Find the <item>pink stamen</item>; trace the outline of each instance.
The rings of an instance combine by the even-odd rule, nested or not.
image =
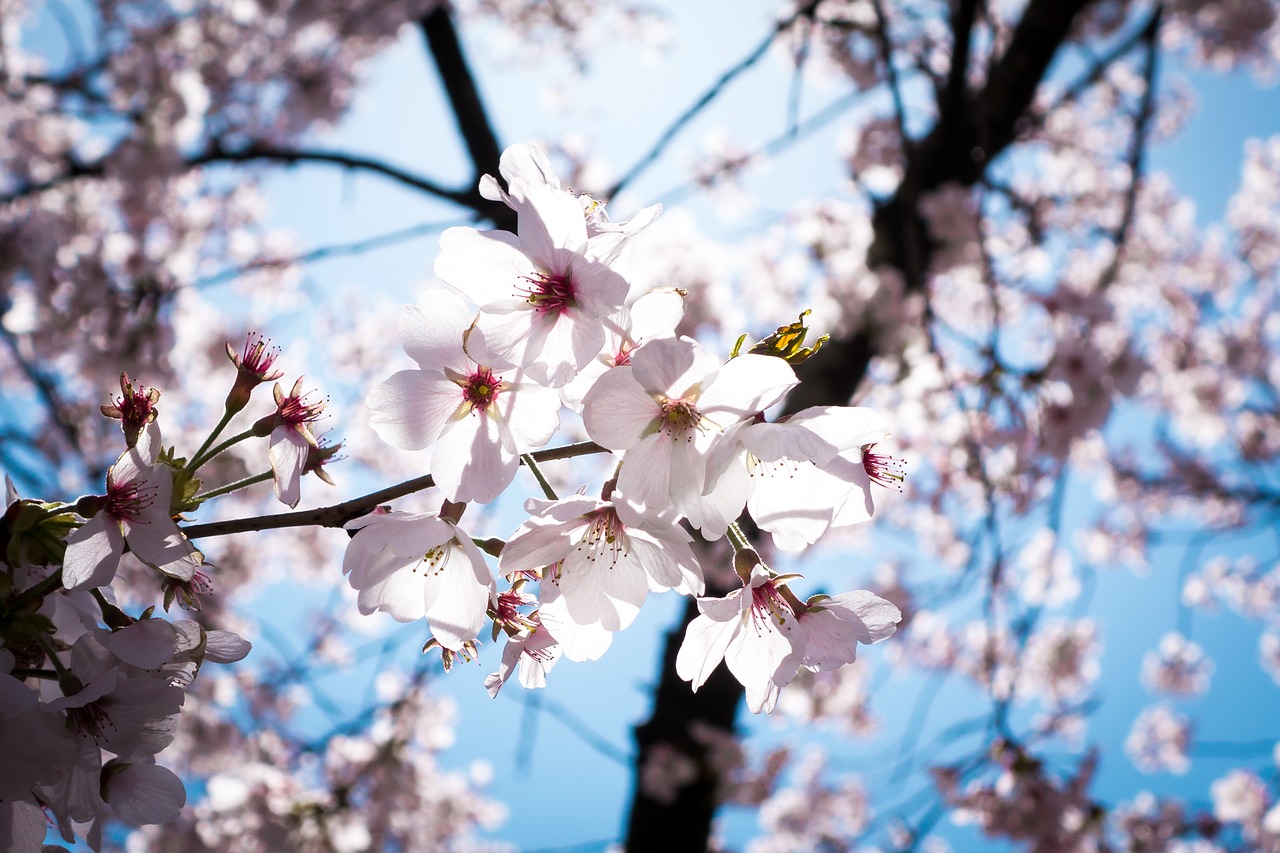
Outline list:
[[[529,283],[529,287],[516,288],[519,293],[525,294],[527,300],[539,314],[554,313],[559,314],[568,308],[576,305],[576,295],[568,274],[537,273],[531,276],[522,276],[521,280]]]

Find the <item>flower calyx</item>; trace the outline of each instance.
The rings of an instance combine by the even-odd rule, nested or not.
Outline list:
[[[234,414],[244,409],[250,399],[253,390],[257,385],[280,378],[284,372],[272,367],[282,351],[277,347],[271,347],[269,341],[257,333],[250,332],[246,337],[246,342],[242,353],[237,355],[228,341],[226,345],[226,354],[237,370],[237,376],[232,388],[228,393],[224,407],[227,414]]]

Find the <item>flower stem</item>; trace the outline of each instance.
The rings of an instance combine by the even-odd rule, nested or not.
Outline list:
[[[10,612],[19,612],[28,601],[42,598],[58,589],[62,589],[62,571],[61,567],[52,574],[34,586],[20,593],[12,602],[10,606]]]
[[[528,468],[538,482],[547,498],[551,500],[558,500],[556,493],[541,471],[536,462],[530,454],[522,454],[521,460]]]
[[[198,452],[188,465],[188,470],[193,473],[201,466],[218,455],[241,441],[255,436],[253,430],[249,429],[235,435],[218,445],[208,452]]]
[[[197,462],[204,454],[229,423],[235,414],[227,409],[218,423],[210,433],[201,446],[192,457],[191,470],[194,471],[198,466]]]
[[[254,475],[196,495],[192,500],[197,503],[241,489],[262,482],[269,480],[273,477],[273,472],[269,470],[256,475]]]
[[[736,521],[729,523],[727,530],[727,536],[734,549],[735,553],[753,549],[748,539]]]

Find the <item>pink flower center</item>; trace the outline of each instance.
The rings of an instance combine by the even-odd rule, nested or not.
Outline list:
[[[292,394],[281,399],[278,404],[278,416],[285,423],[292,426],[298,426],[314,422],[319,419],[326,405],[325,401],[314,402],[309,400],[306,394]]]
[[[665,433],[674,437],[684,436],[687,440],[691,438],[689,432],[699,427],[702,417],[693,403],[684,400],[674,401],[668,400],[662,404],[660,429]]]
[[[279,371],[271,372],[273,364],[280,354],[281,350],[277,347],[270,347],[270,342],[256,333],[249,333],[241,356],[236,364],[237,368],[253,376],[262,382],[277,378],[282,375]]]
[[[145,509],[152,504],[157,494],[157,488],[144,480],[124,483],[108,483],[105,510],[113,518],[132,521],[137,519]]]
[[[496,610],[496,620],[500,625],[510,627],[514,629],[532,631],[537,625],[518,609],[531,603],[526,596],[512,590],[508,590],[499,595]]]
[[[869,479],[882,486],[900,492],[902,491],[902,484],[905,479],[905,462],[895,457],[873,453],[874,443],[862,447],[862,462]]]
[[[771,580],[758,586],[752,587],[750,591],[752,596],[752,614],[757,626],[760,631],[760,623],[772,619],[781,624],[794,615],[791,607],[785,598]]]
[[[532,276],[522,276],[521,280],[528,283],[528,287],[518,288],[518,292],[525,294],[527,300],[539,314],[553,313],[558,314],[577,304],[573,287],[569,275],[565,273],[537,273]]]
[[[463,399],[475,409],[487,410],[502,389],[500,381],[494,377],[492,370],[486,367],[478,367],[476,371],[466,378],[462,385]]]

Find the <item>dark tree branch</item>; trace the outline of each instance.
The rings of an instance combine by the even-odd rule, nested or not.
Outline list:
[[[961,109],[967,92],[967,75],[971,50],[971,41],[979,0],[960,0],[954,6],[951,21],[951,26],[953,41],[951,66],[948,71],[947,82],[944,90],[942,111],[953,113]]]
[[[1125,250],[1136,210],[1137,198],[1142,182],[1150,122],[1153,113],[1158,72],[1158,38],[1163,6],[1157,6],[1142,34],[1146,47],[1146,58],[1144,70],[1145,87],[1134,123],[1134,128],[1127,163],[1130,173],[1130,182],[1125,197],[1121,221],[1115,231],[1113,238],[1115,252],[1100,281],[1100,289],[1106,289],[1114,281],[1125,255]]]
[[[713,101],[717,98],[730,83],[761,60],[779,35],[799,19],[812,16],[819,0],[810,0],[789,17],[777,22],[771,32],[743,59],[723,73],[692,105],[685,110],[668,126],[651,147],[605,194],[606,198],[611,198],[628,185],[642,172],[658,159],[678,134]]]
[[[468,64],[447,4],[442,4],[421,20],[419,25],[449,101],[455,122],[473,166],[473,174],[471,183],[470,206],[500,229],[516,231],[516,214],[502,203],[483,199],[476,190],[480,177],[485,174],[498,175],[501,147],[490,121],[473,74]]]
[[[184,534],[191,539],[270,529],[310,526],[339,528],[346,523],[367,513],[383,503],[432,487],[434,483],[432,476],[427,474],[345,502],[320,508],[272,515],[242,518],[193,525],[183,528]],[[565,459],[583,455],[605,452],[605,448],[589,441],[529,453],[538,462]]]
[[[706,850],[712,821],[718,806],[716,795],[721,780],[704,744],[696,739],[691,730],[698,723],[729,734],[735,733],[734,720],[743,695],[742,687],[725,666],[718,667],[696,694],[675,672],[675,662],[687,626],[699,614],[695,600],[687,599],[681,623],[667,635],[662,662],[662,676],[654,690],[654,710],[649,720],[635,729],[638,754],[633,770],[635,788],[629,818],[625,850],[629,853],[648,853],[659,850],[669,853],[702,853]],[[652,798],[641,787],[643,767],[658,746],[676,749],[680,754],[694,760],[699,769],[697,779],[680,788],[674,800],[668,804]],[[718,595],[726,591],[709,589],[707,594]]]
[[[895,119],[900,139],[904,150],[908,149],[910,145],[906,124],[906,111],[893,57],[893,49],[888,30],[888,21],[881,0],[871,0],[876,19],[875,34],[881,59],[884,65],[886,80],[893,102]]]
[[[476,208],[474,192],[448,188],[432,180],[415,174],[375,158],[329,150],[296,148],[259,142],[232,149],[226,148],[218,141],[214,141],[205,153],[186,159],[186,165],[194,167],[219,164],[265,161],[291,166],[301,164],[324,164],[381,175],[405,186],[466,207]]]
[[[321,164],[377,174],[408,187],[480,212],[482,208],[477,201],[488,203],[474,191],[450,189],[436,182],[375,158],[329,150],[296,148],[264,142],[256,142],[233,148],[225,147],[219,140],[213,140],[204,152],[184,158],[184,165],[189,168],[260,161],[278,163],[289,166],[304,164]],[[68,158],[64,172],[45,181],[25,185],[0,198],[0,205],[21,200],[86,177],[99,178],[106,174],[106,157],[87,163],[74,158]]]
[[[225,269],[197,281],[194,286],[198,288],[213,286],[258,270],[284,268],[327,260],[332,258],[358,255],[442,231],[450,226],[466,224],[455,220],[437,222],[427,222],[353,241],[319,246],[307,251],[290,256],[260,259],[238,266]]]

